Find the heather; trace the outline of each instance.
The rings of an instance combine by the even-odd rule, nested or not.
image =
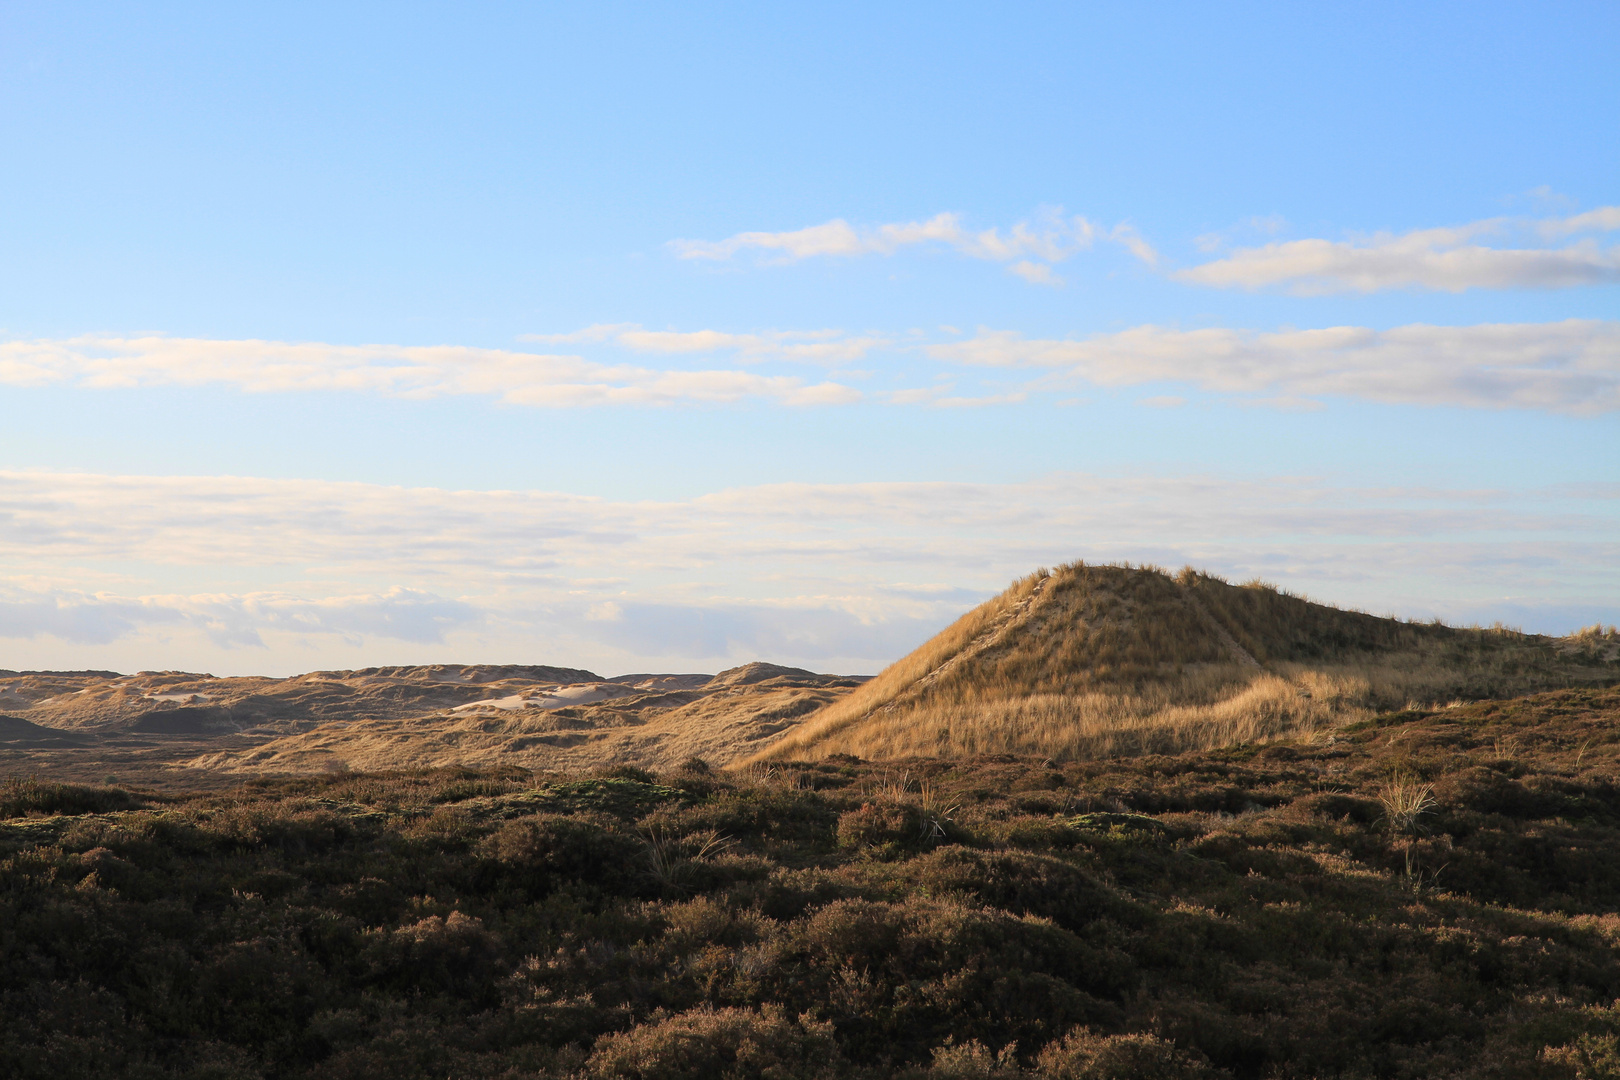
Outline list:
[[[1562,690],[1529,697],[1379,714],[1351,726],[1210,750],[1064,761],[1006,755],[875,763],[840,755],[721,771],[697,760],[653,773],[627,767],[595,774],[456,769],[254,779],[225,788],[188,793],[14,779],[0,793],[0,1074],[9,1076],[252,1077],[1603,1077],[1620,1065],[1620,690]]]

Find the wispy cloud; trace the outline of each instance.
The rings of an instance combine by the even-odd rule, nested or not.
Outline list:
[[[525,335],[523,340],[544,344],[608,343],[642,354],[728,354],[738,362],[783,361],[835,365],[861,360],[874,349],[891,343],[891,339],[880,335],[851,335],[836,329],[804,331],[771,330],[752,333],[736,333],[712,330],[681,331],[644,329],[640,324],[599,324],[568,333],[549,335]]]
[[[928,351],[938,359],[962,364],[1051,369],[1052,373],[1031,384],[1031,390],[1062,390],[1081,382],[1118,387],[1159,382],[1187,383],[1220,393],[1291,399],[1321,396],[1350,397],[1395,404],[1532,409],[1590,415],[1620,409],[1620,323],[1590,319],[1540,324],[1491,324],[1460,327],[1412,325],[1385,330],[1345,327],[1267,333],[1232,329],[1179,330],[1150,326],[1078,340],[1026,339],[1014,333],[985,330],[970,340],[930,346]]]
[[[352,391],[421,399],[451,395],[487,395],[512,404],[545,407],[727,403],[756,399],[797,406],[845,403],[860,399],[858,390],[832,382],[809,383],[797,377],[732,370],[678,370],[593,362],[582,357],[454,346],[343,345],[246,340],[213,340],[150,335],[135,337],[94,335],[65,339],[0,342],[0,385],[31,386],[65,383],[91,388],[224,384],[252,392],[293,391]],[[837,342],[798,342],[811,356],[819,346],[827,356],[837,351]],[[777,350],[792,350],[793,342],[780,342]]]
[[[965,227],[959,214],[943,212],[927,220],[857,227],[840,218],[803,229],[779,232],[747,231],[719,241],[675,240],[669,246],[682,259],[727,260],[750,250],[776,262],[794,262],[809,258],[891,255],[910,247],[933,246],[950,248],[969,258],[1008,264],[1009,271],[1035,284],[1052,285],[1061,283],[1051,268],[1102,240],[1118,243],[1150,266],[1158,264],[1158,254],[1128,223],[1106,228],[1080,215],[1068,215],[1055,207],[1004,231],[998,227],[974,231]]]
[[[377,639],[425,644],[442,644],[445,632],[478,623],[482,616],[469,603],[396,587],[380,594],[309,598],[275,592],[224,594],[122,596],[61,588],[27,590],[9,589],[0,594],[0,638],[29,639],[44,635],[80,645],[105,645],[148,629],[195,629],[220,648],[266,647],[265,632],[289,633],[307,637],[335,636],[355,644]]]
[[[1620,282],[1620,246],[1602,246],[1593,236],[1558,248],[1545,245],[1574,236],[1620,230],[1620,207],[1605,207],[1566,217],[1538,220],[1496,218],[1453,227],[1424,229],[1398,235],[1385,233],[1343,241],[1309,238],[1238,249],[1223,258],[1174,273],[1176,280],[1204,286],[1253,289],[1280,286],[1304,295],[1414,288],[1452,292],[1476,288],[1559,288]],[[1482,239],[1516,235],[1536,246],[1486,246]]]
[[[477,394],[512,404],[542,407],[709,404],[761,401],[791,407],[877,402],[898,406],[962,407],[1013,404],[1085,383],[1115,387],[1172,381],[1241,397],[1249,405],[1308,408],[1315,397],[1336,396],[1399,404],[1532,409],[1591,415],[1620,409],[1620,322],[1571,320],[1544,324],[1493,324],[1459,327],[1412,325],[1383,330],[1352,326],[1270,332],[1236,329],[1180,330],[1149,325],[1084,339],[1028,339],[1009,331],[981,330],[968,340],[931,341],[924,335],[771,330],[753,332],[649,330],[634,324],[599,325],[530,341],[642,356],[702,357],[695,369],[603,362],[575,356],[457,347],[397,347],[113,336],[0,342],[0,385],[69,385],[93,389],[217,383],[249,391],[354,392],[413,398]],[[889,385],[859,390],[842,382],[757,370],[758,365],[810,364],[836,369],[886,353]],[[945,371],[926,385],[905,385],[919,375],[909,367],[918,354],[948,364],[1041,371],[1038,376],[961,386]]]
[[[1123,476],[1055,475],[1017,484],[931,483],[777,484],[658,502],[615,501],[530,491],[455,491],[319,481],[0,472],[0,631],[13,667],[50,656],[55,666],[263,665],[290,670],[448,656],[508,657],[629,670],[645,663],[722,663],[754,657],[870,670],[918,642],[973,602],[1035,566],[1074,558],[1191,563],[1235,576],[1261,575],[1330,600],[1420,615],[1505,604],[1620,605],[1620,503],[1608,489],[1511,491],[1360,487],[1313,477]]]

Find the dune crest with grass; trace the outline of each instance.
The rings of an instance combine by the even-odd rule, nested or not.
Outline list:
[[[1238,586],[1188,567],[1175,576],[1156,567],[1092,566],[1077,562],[1022,578],[862,686],[804,719],[796,729],[756,755],[756,760],[815,759],[841,753],[875,759],[1008,753],[1071,759],[1126,753],[1170,753],[1316,733],[1411,704],[1428,706],[1620,681],[1620,634],[1597,627],[1563,638],[1526,634],[1506,627],[1466,628],[1380,617],[1318,604],[1256,581]]]

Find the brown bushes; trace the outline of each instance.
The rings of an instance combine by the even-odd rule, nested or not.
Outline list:
[[[1181,1050],[1171,1043],[1149,1034],[1106,1035],[1080,1028],[1040,1053],[1037,1064],[1039,1074],[1051,1080],[1199,1080],[1216,1075],[1202,1056]]]
[[[842,1059],[830,1024],[786,1017],[780,1008],[767,1007],[758,1011],[732,1008],[692,1010],[600,1040],[587,1065],[588,1076],[628,1080],[829,1080],[842,1075]]]

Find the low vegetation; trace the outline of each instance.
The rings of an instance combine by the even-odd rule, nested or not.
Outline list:
[[[1611,685],[1620,681],[1620,634],[1597,627],[1563,639],[1529,635],[1504,628],[1462,628],[1379,617],[1316,604],[1258,582],[1237,586],[1189,568],[1174,576],[1157,569],[1074,564],[1024,577],[865,685],[818,711],[756,758],[789,759],[845,753],[874,758],[1012,753],[1080,759],[1116,754],[1169,753],[1309,734],[1406,706],[1512,696],[1560,687]]]
[[[969,1078],[1420,1077],[1579,1078],[1617,1075],[1620,1037],[1620,690],[1565,690],[1517,700],[1385,713],[1331,733],[1214,750],[1077,762],[1003,756],[874,764],[842,756],[716,771],[697,761],[655,774],[630,768],[595,775],[456,770],[252,780],[226,790],[181,795],[15,779],[0,797],[0,1074],[8,1077],[291,1078]]]

